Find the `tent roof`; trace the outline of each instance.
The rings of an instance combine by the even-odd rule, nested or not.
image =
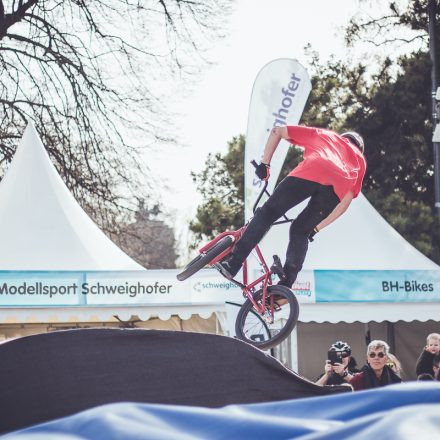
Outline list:
[[[354,199],[347,212],[334,222],[316,235],[314,242],[309,244],[309,248],[303,269],[354,270],[431,270],[440,269],[440,267],[425,256],[404,239],[398,232],[393,229],[368,201],[364,195],[360,194],[358,198]],[[273,227],[262,242],[263,254],[270,256],[277,253],[284,262],[287,244],[289,223]],[[293,219],[305,206],[305,202],[290,210],[288,216]]]
[[[107,237],[89,217],[76,201],[57,172],[40,140],[31,122],[26,129],[10,166],[0,185],[0,204],[2,211],[0,218],[0,270],[142,270],[143,268],[120,249]]]
[[[72,323],[81,322],[104,322],[113,320],[115,315],[124,320],[128,320],[133,316],[138,316],[142,321],[157,317],[163,320],[169,320],[174,314],[186,320],[197,314],[206,320],[215,312],[219,318],[228,310],[225,304],[201,304],[188,306],[178,305],[133,306],[79,307],[46,307],[30,308],[16,307],[0,308],[0,322],[4,324],[27,323],[53,323],[68,322]],[[388,321],[393,322],[404,321],[406,322],[436,320],[440,312],[440,305],[436,303],[336,303],[300,304],[299,321],[304,323],[313,322],[320,323],[359,322],[363,323]],[[238,311],[238,307],[234,307],[234,319]]]
[[[214,313],[225,312],[224,304],[177,305],[171,305],[162,304],[143,306],[145,305],[132,306],[116,305],[112,306],[56,307],[0,307],[0,324],[11,324],[24,323],[28,324],[41,323],[67,323],[102,322],[114,321],[114,317],[118,316],[121,320],[126,321],[135,316],[144,321],[154,318],[158,318],[164,321],[168,320],[173,316],[178,316],[184,320],[189,320],[194,315],[199,315],[202,319],[207,319]]]
[[[437,320],[440,312],[440,304],[431,302],[420,303],[396,302],[390,303],[378,302],[346,303],[333,302],[335,303],[303,304],[300,305],[299,321],[306,323],[311,322],[322,323],[326,322],[333,323],[337,323],[341,322],[352,323],[356,322],[367,323],[372,321],[377,322],[382,322],[386,321],[393,322],[403,321],[407,322],[418,321],[425,322],[429,320]]]

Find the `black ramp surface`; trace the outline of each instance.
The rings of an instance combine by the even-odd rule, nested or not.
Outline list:
[[[320,387],[300,377],[284,367],[275,359],[247,344],[231,338],[208,334],[138,329],[80,329],[42,334],[21,338],[0,345],[0,432],[6,432],[75,413],[82,410],[107,403],[123,401],[217,407],[230,404],[263,402],[315,396],[344,390],[348,387]]]

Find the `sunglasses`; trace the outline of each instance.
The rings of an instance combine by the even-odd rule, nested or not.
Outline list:
[[[367,355],[371,358],[375,358],[376,356],[376,355],[380,358],[384,358],[386,356],[385,353],[381,352],[377,353],[377,354],[374,352],[372,352]]]

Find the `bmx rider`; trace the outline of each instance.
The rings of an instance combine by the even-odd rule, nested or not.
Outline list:
[[[333,222],[345,212],[353,199],[357,197],[361,189],[366,169],[366,163],[364,155],[364,141],[357,132],[348,132],[341,134],[325,129],[303,126],[284,126],[272,128],[266,144],[261,162],[256,169],[256,174],[260,180],[269,180],[271,159],[281,139],[287,139],[290,143],[304,148],[304,159],[277,187],[262,207],[258,209],[231,253],[216,265],[224,276],[231,279],[237,274],[246,258],[263,237],[273,223],[293,207],[310,197],[307,205],[290,226],[289,239],[284,267],[284,272],[278,284],[291,288],[304,262],[308,247],[308,240],[312,241],[315,234]]]

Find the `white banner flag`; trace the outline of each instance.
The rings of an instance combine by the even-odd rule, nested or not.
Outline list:
[[[251,160],[260,161],[263,153],[265,144],[272,128],[278,126],[298,124],[311,89],[311,83],[307,71],[298,61],[291,59],[276,59],[265,65],[258,74],[253,87],[250,104],[245,149],[245,216],[246,222],[252,215],[253,205],[262,187],[262,183],[255,175],[255,168],[250,164]],[[287,153],[287,142],[282,140],[271,162],[271,176],[267,190],[272,191],[276,182]]]

